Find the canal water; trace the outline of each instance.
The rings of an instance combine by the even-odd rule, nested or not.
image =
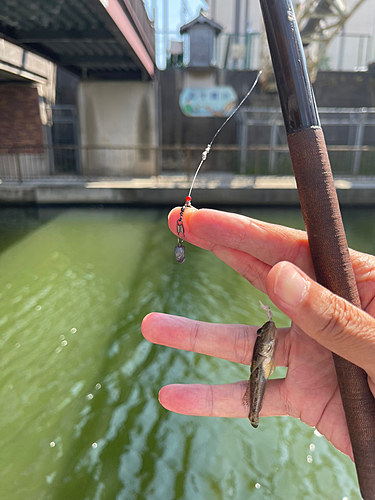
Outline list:
[[[183,266],[176,264],[173,255],[175,238],[166,227],[167,210],[104,209],[100,207],[88,209],[1,208],[0,215],[0,486],[1,500],[138,500],[319,499],[359,499],[353,464],[312,429],[292,418],[264,418],[256,431],[247,420],[191,417],[169,413],[158,404],[157,395],[161,386],[170,383],[226,383],[248,378],[249,368],[205,356],[150,344],[141,336],[140,323],[149,311],[159,311],[213,322],[262,324],[266,318],[257,301],[265,297],[208,252],[187,245],[188,258]],[[375,254],[375,210],[345,210],[344,219],[350,244],[357,249]],[[248,209],[241,212],[265,220],[302,228],[302,221],[298,210],[272,209]],[[274,314],[278,326],[286,326],[289,320],[276,310]],[[283,376],[279,368],[275,376]]]

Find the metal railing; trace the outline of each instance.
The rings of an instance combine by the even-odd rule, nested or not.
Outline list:
[[[325,71],[355,71],[367,69],[368,64],[373,61],[373,37],[367,34],[360,34],[340,33],[329,45],[325,55],[321,61],[319,68]],[[257,32],[242,34],[234,34],[222,33],[217,37],[216,50],[216,63],[218,67],[233,70],[258,70],[261,66],[261,54],[264,34]],[[164,69],[168,66],[167,62],[171,40],[183,41],[183,37],[177,32],[165,32],[159,31],[155,33],[156,45],[156,61],[159,69]],[[188,41],[184,46],[184,63],[188,64]]]
[[[226,34],[226,33],[219,35],[217,42],[217,60],[219,67],[232,70],[257,70],[261,65],[261,33],[254,32],[240,35],[234,34]]]
[[[328,47],[326,54],[321,61],[319,67],[321,70],[332,71],[357,71],[366,70],[369,63],[373,61],[373,50],[372,52],[373,37],[366,34],[358,34],[342,33],[332,40],[332,41]]]
[[[0,148],[0,178],[2,182],[11,181],[21,182],[36,180],[56,180],[63,179],[88,180],[102,178],[117,178],[146,177],[173,174],[182,174],[190,178],[199,164],[204,146],[191,145],[158,147],[154,146],[93,146],[81,147],[65,146],[14,148]],[[244,148],[234,145],[217,145],[213,147],[202,169],[202,173],[218,173],[250,175],[293,175],[289,152],[286,144],[258,144]],[[375,176],[375,146],[364,145],[360,146],[336,145],[327,145],[334,175],[347,177],[364,176]]]
[[[360,175],[360,171],[365,175],[370,175],[370,165],[364,166],[371,157],[370,153],[375,146],[375,108],[319,108],[320,120],[324,131],[334,173],[338,172],[350,175]],[[287,151],[287,143],[283,119],[280,108],[267,108],[243,107],[239,114],[240,121],[239,128],[239,134],[241,148],[240,169],[242,173],[246,173],[248,163],[253,161],[253,158],[248,159],[247,150],[248,144],[269,142],[268,170],[271,174],[279,168],[281,163],[287,162],[283,150]]]

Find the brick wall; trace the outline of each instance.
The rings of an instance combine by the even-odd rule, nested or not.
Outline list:
[[[22,152],[27,153],[42,153],[43,143],[42,124],[40,119],[37,90],[29,86],[19,85],[0,86],[0,153],[10,153],[12,148],[22,148]]]

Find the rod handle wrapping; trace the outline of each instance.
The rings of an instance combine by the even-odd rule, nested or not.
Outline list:
[[[310,250],[317,281],[328,289],[359,307],[361,306],[349,253],[323,132],[319,126],[308,129],[303,129],[288,136],[288,143],[299,194],[302,212],[308,236]],[[353,449],[354,457],[362,496],[367,500],[375,500],[375,399],[369,388],[366,372],[348,361],[333,354],[342,399]]]

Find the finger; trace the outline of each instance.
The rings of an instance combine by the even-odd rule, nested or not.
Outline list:
[[[185,239],[191,243],[202,248],[210,251],[251,283],[255,287],[260,291],[265,292],[266,286],[266,279],[271,266],[252,256],[245,252],[237,250],[218,244],[209,242],[195,237],[187,228],[186,219],[188,218],[188,214],[197,209],[189,209],[185,211],[184,218]],[[170,226],[173,225],[171,217],[169,219]],[[176,211],[179,209],[175,209],[171,213]],[[176,228],[174,231],[177,234]]]
[[[184,224],[187,241],[202,248],[209,250],[235,270],[260,290],[264,292],[266,277],[271,267],[280,261],[286,260],[294,263],[310,276],[315,276],[308,247],[307,238],[305,232],[244,217],[239,215],[205,209],[199,210],[191,208],[184,212]],[[375,283],[375,256],[365,254],[349,249],[363,309],[367,309],[374,297],[374,288],[368,285],[370,281]],[[174,208],[169,215],[169,227],[176,235],[176,227],[180,212],[180,208]],[[233,245],[243,248],[245,250],[236,250]],[[372,308],[375,312],[375,301]],[[216,233],[216,226],[220,227]]]
[[[314,275],[306,233],[301,231],[252,219],[241,215],[206,209],[187,209],[183,217],[186,240],[195,245],[213,251],[216,245],[246,253],[271,266],[282,260],[292,261],[310,275]],[[180,209],[176,208],[169,215],[169,228],[176,234],[177,219],[179,218]]]
[[[163,387],[159,393],[159,400],[162,406],[168,410],[176,413],[196,416],[244,418],[248,417],[249,410],[244,406],[243,401],[248,382],[242,381],[236,383],[221,385],[210,385],[194,384],[190,385],[180,384],[174,384]],[[339,450],[353,458],[350,441],[346,427],[346,423],[340,397],[336,391],[335,395],[326,406],[318,421],[305,422],[312,426],[317,426],[318,430],[328,438]],[[302,420],[303,403],[301,399],[297,400],[297,406],[291,406],[286,396],[287,392],[285,379],[268,380],[263,404],[260,417],[275,416],[291,416]],[[341,411],[337,412],[338,405]]]
[[[267,276],[271,268],[271,266],[252,256],[244,252],[219,245],[213,245],[210,249],[210,251],[239,274],[250,282],[255,287],[262,292],[265,293],[266,289],[266,282]]]
[[[157,313],[151,313],[144,318],[141,328],[145,338],[153,343],[213,356],[235,362],[250,365],[257,331],[259,327],[242,325],[225,325],[201,322],[181,317]],[[276,366],[287,366],[289,349],[287,333],[289,329],[278,329],[278,341],[276,353]]]
[[[366,310],[371,316],[375,316],[375,302],[374,298],[375,294],[375,257],[371,255],[349,249],[352,264],[356,279],[358,290],[360,296],[362,309]]]
[[[180,384],[174,384],[163,387],[159,393],[159,400],[162,406],[171,411],[182,414],[200,416],[221,417],[244,418],[248,416],[249,410],[244,406],[243,401],[248,382],[246,381],[236,382],[236,383],[221,385],[208,385],[194,384],[190,385]],[[260,416],[279,416],[288,414],[284,399],[282,396],[282,389],[283,379],[276,379],[267,381],[267,389],[263,405]]]
[[[355,364],[361,367],[375,380],[375,320],[370,315],[329,291],[311,279],[293,264],[286,262],[281,262],[273,267],[268,276],[267,283],[267,289],[270,299],[286,314],[309,336],[323,346]]]

